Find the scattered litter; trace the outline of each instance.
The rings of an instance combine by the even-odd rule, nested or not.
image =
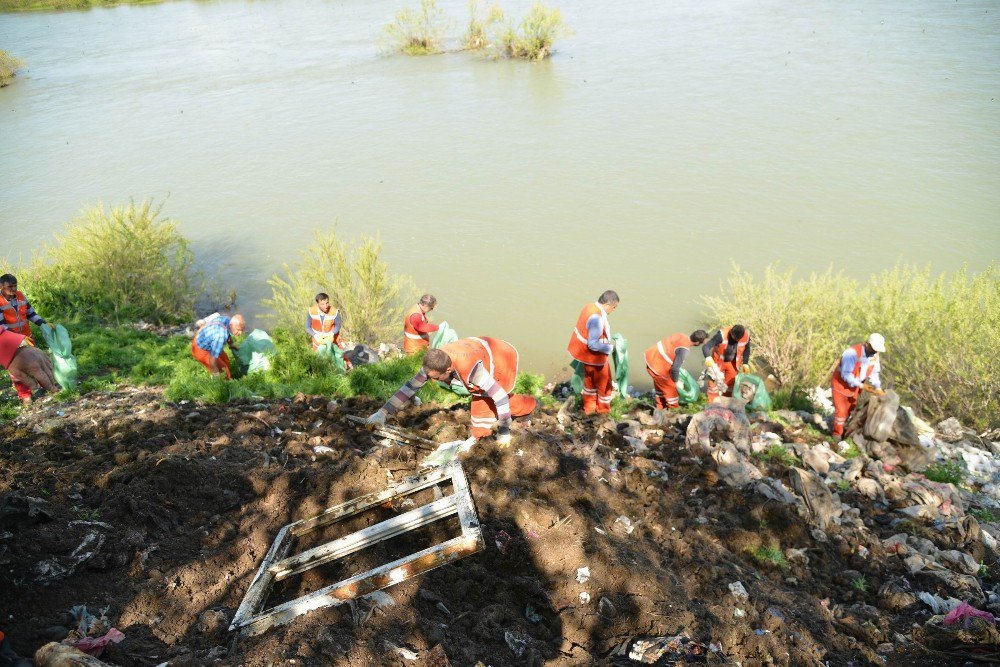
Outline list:
[[[422,465],[427,466],[442,466],[454,460],[457,456],[470,450],[475,445],[475,440],[471,438],[467,440],[458,440],[445,443],[440,446],[423,460]]]
[[[857,552],[859,557],[863,559],[867,558],[869,554],[869,550],[863,545],[859,545]]]
[[[525,609],[525,616],[528,621],[534,624],[536,624],[542,621],[542,617],[538,614],[532,604],[528,603]]]
[[[635,526],[629,518],[623,515],[622,516],[618,516],[612,525],[612,529],[619,533],[630,534],[635,530]]]
[[[736,581],[727,585],[732,595],[738,599],[745,600],[749,600],[749,595],[742,582]]]
[[[588,592],[584,591],[579,594],[579,599],[582,604],[588,604],[591,600],[591,596]]]
[[[504,634],[505,641],[510,649],[516,657],[521,657],[525,652],[530,641],[530,637],[524,635],[520,633],[507,630]]]
[[[704,661],[704,657],[710,649],[706,645],[693,641],[685,635],[678,635],[670,637],[643,637],[635,638],[625,641],[612,651],[611,656],[626,657],[630,660],[649,665],[664,665],[675,664],[681,660]]]
[[[599,614],[606,618],[614,618],[617,614],[617,610],[613,603],[606,597],[601,597],[598,607]]]
[[[964,627],[968,628],[972,618],[980,618],[990,623],[996,622],[993,614],[976,609],[965,602],[961,602],[957,607],[949,612],[942,621],[943,625],[948,626],[964,620]]]
[[[764,629],[756,629],[755,631],[754,629],[754,634],[758,636],[762,636],[767,634],[771,634],[772,633],[768,630]]]
[[[115,628],[111,627],[104,635],[97,637],[85,637],[75,640],[68,639],[63,642],[72,646],[94,657],[99,657],[107,645],[119,643],[125,639],[125,634]]]
[[[920,592],[917,597],[931,609],[935,615],[939,615],[948,613],[960,606],[962,602],[954,598],[950,598],[946,599],[928,592]]]
[[[443,602],[437,602],[435,606],[447,616],[453,615]]]
[[[400,646],[386,639],[383,644],[389,652],[394,652],[400,655],[404,659],[410,661],[414,661],[418,659],[418,653],[412,650],[402,646]]]
[[[495,543],[498,549],[505,556],[509,548],[512,537],[505,531],[501,530],[496,534]]]
[[[743,618],[747,615],[746,614],[745,610],[741,608],[735,608],[733,612],[734,619],[735,618]]]
[[[584,567],[578,568],[576,576],[577,581],[582,584],[589,580],[591,574],[589,569],[589,565]]]

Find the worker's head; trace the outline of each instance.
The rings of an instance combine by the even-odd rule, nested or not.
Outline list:
[[[446,377],[451,369],[452,365],[452,361],[449,355],[441,349],[428,349],[424,357],[423,364],[423,369],[430,379],[440,380]]]
[[[702,345],[708,337],[706,331],[699,329],[690,334],[690,339],[694,345]]]
[[[878,333],[871,333],[865,344],[867,354],[870,355],[874,353],[881,353],[885,352],[885,341],[884,336]]]
[[[598,299],[598,303],[603,307],[606,313],[610,314],[615,311],[619,303],[619,297],[616,291],[608,290],[602,293]]]
[[[743,325],[737,324],[732,326],[729,332],[728,337],[728,343],[734,344],[738,342],[743,338],[746,333],[746,329]]]
[[[330,310],[330,304],[329,295],[323,292],[321,292],[315,295],[315,301],[318,307],[321,311],[325,313]]]
[[[0,293],[6,298],[11,298],[16,296],[17,286],[17,278],[12,274],[8,273],[0,276]]]
[[[239,314],[235,314],[230,320],[229,327],[230,332],[235,336],[241,335],[245,330],[245,321],[243,316]]]
[[[418,304],[422,311],[425,314],[433,310],[436,306],[437,301],[436,297],[430,294],[424,294],[419,300]]]

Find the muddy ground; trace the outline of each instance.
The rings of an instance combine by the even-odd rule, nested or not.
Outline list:
[[[119,666],[181,665],[555,665],[634,664],[611,653],[633,637],[681,634],[712,649],[708,663],[755,665],[964,664],[968,656],[938,651],[923,644],[919,628],[932,614],[919,604],[896,610],[880,608],[880,587],[908,576],[902,560],[873,548],[867,555],[832,526],[827,542],[817,542],[806,522],[786,505],[720,484],[710,462],[697,461],[683,445],[685,418],[645,437],[648,451],[636,455],[617,425],[606,420],[576,420],[561,429],[553,408],[517,426],[513,445],[503,451],[488,439],[462,458],[486,537],[485,551],[386,589],[395,606],[358,605],[316,611],[257,637],[237,638],[226,627],[279,528],[415,472],[424,453],[411,447],[385,447],[348,424],[345,414],[367,415],[378,404],[362,399],[333,403],[322,397],[220,406],[169,403],[156,388],[87,395],[75,402],[38,406],[0,427],[0,494],[7,502],[0,540],[0,624],[19,653],[29,655],[46,642],[63,640],[74,623],[68,612],[78,604],[105,615],[127,638],[106,650],[101,659]],[[270,603],[287,600],[455,533],[446,521],[403,540],[399,539],[289,580],[274,590]],[[467,435],[468,410],[422,406],[405,410],[398,423],[440,443]],[[894,534],[889,511],[854,495],[867,526],[881,538]],[[761,564],[747,550],[773,543],[806,555],[783,565]],[[728,588],[742,581],[750,599],[738,600]],[[404,507],[367,514],[368,524]],[[786,471],[771,463],[768,473],[780,479]],[[581,567],[589,567],[590,580],[577,582]],[[649,423],[647,410],[631,416]],[[317,456],[317,445],[333,450]]]

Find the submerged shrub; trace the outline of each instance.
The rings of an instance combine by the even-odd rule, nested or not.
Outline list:
[[[4,50],[0,50],[0,88],[10,84],[16,72],[25,66],[24,61],[11,55]]]
[[[410,55],[427,55],[441,52],[443,35],[446,28],[444,23],[442,10],[436,6],[436,0],[421,0],[419,9],[415,11],[407,7],[396,14],[393,21],[384,28],[385,36],[392,50]]]
[[[100,204],[84,209],[79,217],[67,226],[63,235],[57,235],[55,244],[47,247],[26,266],[11,267],[0,261],[0,271],[15,273],[23,290],[43,317],[114,322],[143,320],[161,323],[186,321],[193,317],[193,305],[199,289],[192,267],[193,257],[187,239],[178,232],[174,222],[161,216],[161,207],[146,201],[106,209]]]
[[[490,48],[496,56],[530,60],[542,60],[551,55],[555,41],[571,34],[571,30],[566,25],[558,8],[550,8],[537,1],[531,8],[516,28],[509,22],[504,22],[502,12],[495,6],[496,14],[492,10],[490,16],[493,20],[491,26]]]
[[[980,429],[1000,424],[1000,319],[1000,267],[992,265],[977,275],[963,270],[935,276],[930,270],[901,265],[860,282],[830,270],[798,280],[793,270],[782,271],[769,266],[760,281],[735,266],[720,295],[704,299],[711,327],[741,322],[752,330],[754,362],[775,375],[785,388],[829,386],[830,373],[846,346],[862,342],[871,331],[884,334],[888,348],[882,359],[883,385],[892,386],[906,402],[935,418],[953,416]]]
[[[490,35],[497,27],[503,23],[504,16],[502,8],[497,4],[493,4],[484,12],[480,0],[469,0],[470,20],[464,40],[465,48],[471,50],[481,50],[487,48],[490,42]]]
[[[314,303],[315,294],[322,291],[330,295],[331,303],[342,311],[344,337],[355,342],[371,345],[400,339],[404,310],[417,296],[410,277],[391,274],[386,263],[380,259],[381,243],[377,238],[365,237],[357,247],[350,247],[333,232],[325,234],[317,231],[313,244],[300,253],[300,261],[294,268],[284,264],[284,276],[275,274],[267,281],[272,289],[272,298],[263,302],[270,312],[264,315],[278,327],[301,332],[307,308]]]

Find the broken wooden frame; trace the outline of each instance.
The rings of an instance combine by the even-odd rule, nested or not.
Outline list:
[[[428,468],[383,491],[371,493],[326,510],[322,514],[284,526],[279,532],[262,562],[230,625],[230,631],[239,629],[244,636],[258,634],[273,626],[285,624],[298,616],[320,608],[340,605],[482,550],[484,541],[467,480],[458,460],[445,466]],[[261,610],[274,583],[318,566],[344,557],[378,543],[457,514],[462,535],[268,609]],[[287,555],[296,538],[316,529],[345,519],[394,499],[411,495],[450,480],[454,493],[358,531],[291,556]]]
[[[403,429],[397,427],[386,425],[368,425],[364,418],[352,415],[347,416],[348,421],[357,426],[366,428],[374,435],[403,444],[410,445],[420,449],[428,449],[433,450],[440,446],[436,442],[419,436]]]

